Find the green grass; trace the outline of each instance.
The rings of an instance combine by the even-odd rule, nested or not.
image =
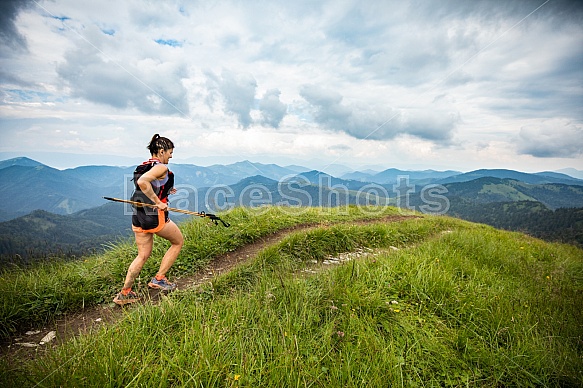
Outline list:
[[[118,324],[107,326],[88,336],[77,338],[49,353],[46,357],[0,372],[0,378],[16,386],[51,387],[55,386],[136,387],[141,386],[260,387],[382,387],[389,386],[454,387],[463,386],[574,387],[583,385],[583,251],[572,246],[546,243],[521,235],[444,217],[425,217],[392,223],[368,225],[330,224],[356,217],[331,213],[291,216],[287,219],[270,210],[247,221],[263,226],[251,227],[248,232],[189,226],[206,230],[205,241],[191,242],[192,252],[222,252],[255,239],[273,224],[273,230],[309,220],[326,222],[318,229],[292,234],[278,244],[264,249],[252,260],[197,291],[185,290],[174,292],[160,304],[132,307]],[[364,247],[375,249],[376,254],[331,267],[312,264],[313,260]],[[185,235],[192,239],[192,231],[184,227]],[[211,236],[233,234],[221,239]],[[316,274],[303,270],[316,269]]]
[[[76,312],[80,309],[102,303],[109,303],[121,287],[129,265],[138,253],[134,243],[132,239],[118,242],[105,253],[73,262],[47,261],[30,268],[14,268],[0,272],[0,338],[5,338],[24,328],[48,324],[67,313]],[[214,258],[279,230],[301,224],[321,224],[387,216],[400,213],[394,208],[383,209],[356,207],[322,208],[272,208],[249,209],[238,208],[222,216],[233,225],[229,228],[216,226],[207,220],[195,218],[180,225],[185,239],[184,246],[175,264],[168,273],[169,277],[192,274],[206,265]],[[151,258],[145,264],[136,288],[143,287],[157,271],[161,258],[168,247],[166,240],[156,238]]]

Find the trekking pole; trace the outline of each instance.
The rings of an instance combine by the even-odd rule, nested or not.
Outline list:
[[[229,227],[230,225],[229,223],[224,221],[214,214],[207,213],[203,212],[195,212],[176,208],[168,207],[167,210],[180,213],[198,216],[204,218],[208,218],[216,224],[217,226],[220,221],[225,227]],[[154,208],[158,207],[156,205],[116,198],[108,197],[102,197],[105,199],[111,201],[126,203],[141,207],[145,206]]]

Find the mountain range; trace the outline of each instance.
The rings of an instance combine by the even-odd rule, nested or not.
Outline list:
[[[420,211],[451,215],[470,220],[477,214],[482,214],[488,219],[505,219],[501,214],[505,208],[491,204],[518,203],[538,204],[551,213],[562,208],[583,208],[583,180],[558,172],[525,173],[511,170],[495,169],[483,169],[465,173],[454,171],[406,171],[393,168],[381,171],[368,170],[348,173],[338,177],[299,166],[282,166],[244,161],[226,165],[199,166],[188,164],[169,164],[170,169],[175,173],[177,193],[171,197],[171,206],[197,211],[217,212],[227,210],[235,206],[338,206],[352,204],[387,204],[413,208]],[[40,252],[68,252],[76,255],[88,250],[99,248],[104,242],[130,235],[129,220],[130,209],[127,205],[108,203],[103,197],[129,198],[133,190],[132,174],[134,167],[112,166],[84,166],[63,170],[59,170],[25,157],[0,161],[0,179],[5,182],[3,207],[0,211],[0,254],[36,255]],[[172,219],[179,220],[184,218],[174,213]],[[494,213],[486,216],[484,209]],[[536,206],[528,206],[534,213]]]
[[[371,171],[350,173],[337,177],[299,166],[282,166],[245,161],[226,165],[214,165],[206,167],[186,164],[169,164],[177,179],[176,187],[183,190],[184,195],[189,192],[206,193],[209,188],[220,186],[241,185],[241,181],[254,176],[268,178],[271,186],[276,182],[308,182],[316,186],[326,185],[333,187],[341,186],[351,190],[358,190],[369,184],[378,184],[391,194],[398,179],[406,179],[408,184],[417,186],[435,184],[461,183],[487,177],[513,180],[535,185],[554,184],[583,185],[583,181],[565,174],[554,172],[544,172],[530,174],[509,170],[478,170],[466,173],[454,171],[406,171],[393,168],[378,172]],[[7,221],[40,209],[56,214],[67,215],[104,204],[102,196],[117,197],[129,197],[133,191],[132,174],[134,167],[106,166],[83,166],[70,169],[60,170],[47,166],[28,158],[22,157],[0,161],[0,180],[11,183],[4,188],[5,205],[0,211],[0,221]]]

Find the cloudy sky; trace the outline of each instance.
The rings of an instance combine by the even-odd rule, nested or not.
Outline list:
[[[482,1],[381,0],[315,1],[156,1],[2,0],[0,4],[0,158],[26,155],[58,168],[90,164],[118,164],[147,157],[146,144],[155,132],[172,139],[176,145],[174,161],[204,165],[249,160],[263,163],[298,164],[315,169],[338,163],[358,170],[366,166],[467,171],[480,168],[506,168],[529,172],[583,167],[583,5],[581,1],[548,0]]]

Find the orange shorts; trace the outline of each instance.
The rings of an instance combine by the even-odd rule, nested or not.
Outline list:
[[[158,233],[169,221],[169,216],[168,212],[155,208],[138,207],[134,209],[134,213],[132,217],[132,231],[140,233]]]

